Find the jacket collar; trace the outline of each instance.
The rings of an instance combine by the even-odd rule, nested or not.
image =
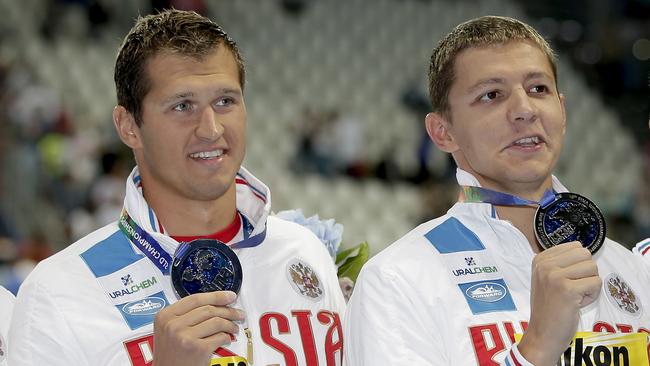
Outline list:
[[[266,223],[271,207],[271,197],[269,188],[242,166],[235,177],[236,189],[236,203],[238,211],[248,219],[253,227],[252,236],[262,233],[266,228]],[[128,177],[126,184],[126,194],[124,202],[124,207],[135,222],[161,244],[162,248],[170,254],[174,253],[179,244],[176,240],[167,235],[164,229],[160,225],[156,214],[146,201],[143,194],[140,174],[137,165]]]

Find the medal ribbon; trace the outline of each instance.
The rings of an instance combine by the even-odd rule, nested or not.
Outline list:
[[[515,206],[523,206],[538,205],[543,208],[555,200],[555,195],[553,191],[549,189],[546,190],[541,200],[537,201],[525,199],[518,196],[481,187],[471,186],[461,186],[464,197],[463,202],[474,203],[488,203],[496,205]]]
[[[165,275],[170,275],[170,267],[173,262],[172,256],[162,248],[158,241],[138,225],[130,216],[125,208],[123,208],[118,224],[119,228],[130,241]],[[261,233],[251,236],[253,227],[249,220],[242,214],[240,214],[244,231],[244,240],[227,246],[233,249],[248,248],[256,246],[262,243],[266,235],[266,227]],[[178,253],[179,257],[183,253]]]

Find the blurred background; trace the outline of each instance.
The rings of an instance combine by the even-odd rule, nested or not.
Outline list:
[[[555,174],[573,191],[589,196],[606,215],[608,236],[629,246],[650,235],[650,161],[648,77],[650,54],[650,0],[513,1],[425,0],[103,0],[0,0],[0,283],[14,292],[36,263],[92,231],[116,219],[122,206],[125,180],[134,163],[130,152],[122,147],[113,129],[111,114],[115,101],[113,69],[117,47],[137,17],[168,7],[195,10],[219,22],[239,44],[247,65],[246,101],[249,115],[248,154],[244,164],[273,190],[273,211],[301,207],[306,215],[334,218],[345,226],[344,247],[368,240],[373,255],[421,222],[445,213],[457,197],[453,162],[429,143],[422,121],[429,108],[426,92],[426,77],[429,55],[441,37],[459,22],[481,15],[507,15],[527,21],[546,36],[559,53],[559,85],[567,100],[568,125],[566,146]]]

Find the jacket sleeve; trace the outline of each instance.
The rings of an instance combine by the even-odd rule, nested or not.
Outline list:
[[[66,314],[59,308],[53,298],[44,286],[40,285],[38,280],[29,277],[21,286],[15,305],[9,335],[9,340],[8,364],[13,366],[32,365],[49,365],[56,366],[93,364],[86,359],[76,338],[65,319]],[[75,314],[67,314],[69,316],[75,316]],[[69,291],[75,291],[72,287]]]
[[[634,254],[642,259],[649,267],[650,265],[650,238],[647,238],[637,243],[633,249],[632,250]]]
[[[346,340],[345,355],[345,366],[380,365],[412,365],[429,366],[450,364],[446,358],[442,338],[445,333],[444,326],[434,330],[429,319],[433,312],[421,300],[417,288],[407,283],[400,277],[382,270],[377,266],[367,264],[362,270],[349,303],[344,322],[344,336]]]
[[[503,366],[535,366],[526,360],[520,353],[518,349],[518,343],[515,343],[507,352],[506,358],[504,360],[500,365]]]

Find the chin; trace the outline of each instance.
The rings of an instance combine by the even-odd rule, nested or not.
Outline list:
[[[530,170],[528,171],[518,171],[512,172],[508,175],[511,181],[519,183],[527,184],[538,183],[542,183],[551,176],[550,170]]]
[[[189,195],[192,199],[200,201],[211,201],[216,200],[224,196],[229,190],[230,184],[222,184],[222,182],[213,182],[210,184],[203,184],[205,185],[191,187],[190,190]]]

